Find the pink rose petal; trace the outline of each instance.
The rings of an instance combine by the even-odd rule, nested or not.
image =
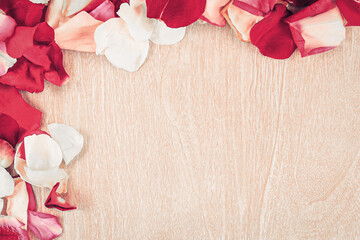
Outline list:
[[[0,167],[5,168],[7,168],[11,166],[13,162],[14,161],[15,151],[11,144],[4,140],[0,139]]]
[[[4,41],[13,34],[16,24],[15,20],[9,16],[6,15],[0,12],[0,42]]]
[[[76,209],[76,207],[71,205],[57,193],[57,190],[60,184],[58,182],[53,188],[48,197],[45,203],[45,206],[48,208],[55,208],[62,211],[67,211]]]
[[[29,240],[29,237],[27,231],[22,228],[24,224],[20,222],[15,218],[10,216],[0,216],[0,239],[5,240]]]
[[[30,210],[28,212],[28,228],[41,240],[51,240],[60,236],[62,232],[62,227],[57,217],[49,214],[37,212]]]
[[[233,2],[233,6],[234,5],[252,14],[252,15],[263,16],[264,16],[272,10],[275,5],[276,1],[277,0],[234,0]]]
[[[107,0],[106,0],[88,14],[92,15],[91,16],[100,21],[104,22],[110,19],[111,18],[115,17],[115,7],[113,3]]]
[[[224,17],[221,13],[222,8],[231,1],[229,0],[207,0],[205,10],[203,16],[200,18],[214,25],[222,27],[226,25],[226,21]]]

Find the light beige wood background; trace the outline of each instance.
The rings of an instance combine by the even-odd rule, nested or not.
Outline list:
[[[346,41],[334,51],[301,59],[298,52],[285,62],[262,57],[254,46],[237,41],[229,27],[223,28],[196,24],[188,28],[187,37],[180,43],[173,46],[152,45],[147,62],[137,73],[128,73],[111,66],[105,58],[92,54],[64,51],[65,65],[72,78],[68,84],[61,88],[48,84],[42,94],[25,94],[25,98],[44,112],[43,125],[54,122],[60,122],[75,126],[85,137],[85,147],[79,157],[66,168],[70,176],[68,200],[77,206],[78,210],[65,213],[39,208],[59,216],[65,228],[61,239],[74,240],[134,239],[355,239],[360,238],[360,29],[348,28]],[[39,204],[44,202],[50,190],[35,188]]]

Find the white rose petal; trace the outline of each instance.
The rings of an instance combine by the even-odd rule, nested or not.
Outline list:
[[[7,171],[7,170],[1,167],[0,168],[0,198],[8,196],[13,194],[15,185],[14,182],[13,178],[11,176]]]
[[[104,54],[111,63],[115,66],[126,70],[132,72],[138,70],[140,66],[144,63],[148,53],[149,47],[149,41],[137,41],[131,36],[129,32],[125,21],[119,18],[112,18],[99,26],[95,32],[94,37],[96,44],[96,54]]]
[[[177,43],[183,39],[185,35],[186,29],[185,27],[181,28],[169,28],[165,23],[161,21],[157,21],[157,23],[155,26],[153,33],[150,38],[151,41],[157,44],[164,45],[171,45]]]
[[[84,138],[83,137],[80,133],[70,126],[63,124],[54,123],[49,125],[48,124],[48,129],[52,138],[58,143],[62,151],[64,160],[67,166],[71,161],[72,161],[74,157],[78,155],[81,151],[83,147],[84,142]]]

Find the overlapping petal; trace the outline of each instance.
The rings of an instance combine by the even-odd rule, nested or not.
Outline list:
[[[201,18],[203,20],[214,25],[222,27],[226,25],[226,21],[224,17],[221,13],[222,10],[224,6],[228,4],[231,1],[229,0],[207,0],[205,10]]]
[[[24,224],[18,221],[15,217],[9,216],[0,216],[0,236],[4,237],[4,240],[6,239],[11,240],[29,240],[29,237],[27,231],[23,228]]]
[[[9,56],[6,49],[6,45],[5,42],[0,42],[0,77],[6,74],[7,73],[9,68],[13,67],[17,60],[16,59]]]
[[[45,203],[45,206],[48,208],[55,208],[62,211],[67,211],[76,209],[76,207],[71,205],[63,198],[57,192],[57,190],[60,184],[58,182],[53,188],[48,197]]]
[[[173,28],[184,27],[189,25],[196,21],[201,17],[205,10],[206,0],[189,0],[185,1],[181,0],[146,0],[147,10],[147,17],[152,18],[158,19],[164,21],[167,26]]]
[[[14,160],[15,152],[15,151],[12,145],[6,141],[1,139],[0,140],[0,167],[5,168],[7,168],[11,166]]]
[[[345,38],[345,28],[343,19],[339,10],[337,7],[335,2],[331,0],[319,0],[319,1],[286,19],[290,26],[294,40],[300,52],[303,57],[327,51],[337,47]]]
[[[131,36],[125,21],[119,18],[114,18],[107,21],[101,25],[96,29],[94,37],[96,44],[96,54],[104,54],[111,63],[115,66],[126,70],[132,72],[137,71],[144,62],[147,56],[149,47],[149,41],[137,41]]]
[[[233,5],[246,11],[252,14],[252,15],[263,16],[264,16],[270,12],[274,7],[277,1],[278,0],[234,0],[233,3]]]
[[[0,183],[1,181],[0,188],[0,198],[2,198],[13,194],[15,185],[14,181],[10,174],[2,167],[0,167]],[[1,215],[1,211],[0,209],[0,213]]]
[[[347,21],[347,26],[360,26],[360,1],[356,0],[337,0],[337,5],[339,8],[344,17]]]
[[[171,28],[167,27],[165,23],[160,21],[157,21],[154,27],[154,29],[152,35],[150,36],[150,40],[154,43],[161,45],[171,45],[177,43],[183,39],[185,35],[186,31],[186,27],[176,28]]]
[[[60,223],[59,222],[57,217],[52,215],[29,210],[28,213],[28,227],[35,235],[37,237],[42,240],[48,240],[56,238],[60,236],[62,232],[62,227]]]
[[[267,16],[263,20],[259,22],[251,29],[250,36],[251,42],[256,46],[263,55],[277,59],[284,59],[290,57],[296,48],[290,29],[289,25],[283,20],[290,15],[285,6],[280,4],[276,4],[274,10]]]
[[[14,30],[15,30],[16,24],[15,20],[11,17],[7,15],[3,12],[2,13],[0,9],[0,30],[1,28],[0,35],[0,42],[2,42],[4,41],[13,34]]]

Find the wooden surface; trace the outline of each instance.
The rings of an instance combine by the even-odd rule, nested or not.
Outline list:
[[[40,208],[60,216],[65,231],[60,239],[75,240],[137,239],[356,239],[360,238],[360,29],[348,28],[346,41],[338,48],[330,52],[301,59],[298,51],[286,61],[273,60],[260,55],[255,47],[236,40],[229,27],[223,28],[197,24],[190,27],[184,40],[175,46],[159,46],[152,44],[147,62],[137,73],[128,73],[111,66],[105,58],[92,54],[64,51],[65,65],[72,78],[68,84],[61,88],[48,84],[42,94],[24,94],[27,100],[44,112],[43,125],[54,122],[60,122],[75,126],[85,137],[84,151],[66,169],[70,176],[68,200],[77,206],[78,210],[64,213]],[[37,200],[42,204],[50,190],[36,188]]]

